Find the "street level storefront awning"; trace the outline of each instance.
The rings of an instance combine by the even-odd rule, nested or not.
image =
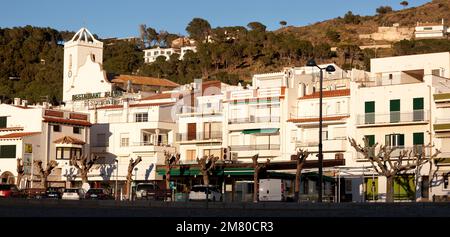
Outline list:
[[[213,173],[214,176],[228,175],[233,176],[244,176],[253,175],[253,167],[252,163],[228,163],[218,162],[216,164],[216,168]],[[171,170],[170,175],[175,176],[192,176],[201,175],[200,168],[198,164],[182,164],[180,165],[175,165]],[[296,170],[296,161],[282,161],[280,162],[271,162],[267,167],[268,171],[276,171],[289,170]],[[324,159],[323,162],[323,167],[332,167],[345,165],[345,159]],[[303,166],[304,169],[318,168],[318,160],[307,160]],[[166,171],[166,166],[162,165],[157,167],[156,172],[157,170],[158,175],[165,175]]]
[[[277,133],[279,130],[279,128],[267,128],[263,129],[247,129],[242,131],[243,134],[270,134]]]

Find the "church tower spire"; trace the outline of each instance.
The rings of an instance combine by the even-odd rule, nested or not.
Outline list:
[[[64,45],[64,59],[63,92],[63,101],[66,102],[72,101],[72,96],[81,92],[83,92],[83,87],[85,87],[86,93],[90,91],[90,85],[85,83],[86,78],[80,78],[80,68],[88,66],[85,65],[92,63],[99,65],[100,71],[102,71],[101,66],[103,62],[103,43],[95,38],[93,34],[88,29],[83,27],[68,41]],[[93,72],[91,73],[95,74],[98,72]],[[100,80],[104,81],[104,77]],[[94,80],[94,78],[89,79]],[[93,83],[94,81],[89,81]]]

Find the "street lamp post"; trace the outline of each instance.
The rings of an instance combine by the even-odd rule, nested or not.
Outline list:
[[[135,194],[137,191],[137,177],[138,167],[136,167],[134,168],[135,172],[135,178],[134,182]],[[131,191],[131,197],[133,197],[133,193],[132,189],[130,189]]]
[[[322,68],[318,66],[314,59],[311,59],[308,61],[306,66],[315,67],[319,68],[320,72],[319,99],[319,143],[318,147],[319,153],[318,152],[319,170],[318,191],[318,202],[322,202],[323,200],[323,159],[322,138],[322,111],[323,89],[323,69],[328,72],[334,72],[335,70],[334,66],[330,65],[329,64],[326,68]]]
[[[118,159],[115,159],[116,164],[117,162],[116,169],[116,173],[115,188],[115,198],[117,201],[118,197],[118,167],[119,169],[118,164],[119,164]]]

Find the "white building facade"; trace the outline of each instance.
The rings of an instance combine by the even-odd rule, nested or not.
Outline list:
[[[66,170],[70,169],[69,158],[89,154],[90,150],[90,123],[88,114],[34,106],[22,106],[16,105],[0,104],[0,158],[0,166],[2,178],[1,182],[16,183],[17,173],[17,160],[21,159],[24,166],[24,177],[18,186],[23,188],[28,187],[39,187],[41,177],[37,174],[37,169],[33,162],[38,160],[42,161],[44,167],[51,161],[55,161],[59,164],[52,172],[48,178],[49,186],[68,187],[72,186],[67,176]],[[78,173],[74,171],[74,176]]]
[[[95,39],[93,35],[85,28],[81,28],[74,36],[72,39],[64,44],[64,53],[63,100],[68,106],[74,101],[85,98],[109,97],[112,89],[110,84],[106,77],[106,72],[102,69],[103,57],[103,43]]]
[[[448,26],[444,24],[444,20],[443,18],[441,24],[426,23],[422,23],[418,22],[416,27],[415,28],[415,37],[416,39],[437,38],[442,38],[446,37],[449,33],[449,31]]]

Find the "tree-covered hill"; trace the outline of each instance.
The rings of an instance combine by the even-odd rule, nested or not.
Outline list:
[[[154,47],[169,47],[172,40],[181,36],[162,30],[158,31],[145,25],[140,25],[140,41],[104,40],[104,58],[103,67],[108,73],[123,74],[133,74],[165,78],[181,84],[191,82],[196,78],[215,79],[232,84],[242,81],[249,81],[254,74],[277,71],[290,66],[303,66],[309,58],[314,57],[319,63],[333,62],[345,69],[356,68],[370,70],[370,58],[386,56],[450,51],[450,43],[449,39],[408,40],[392,43],[392,48],[386,50],[360,49],[361,41],[357,38],[358,34],[375,32],[377,26],[389,25],[397,22],[403,25],[412,26],[418,21],[438,22],[442,17],[449,23],[450,17],[448,13],[450,2],[446,0],[436,0],[418,7],[407,8],[407,1],[402,1],[403,10],[395,11],[389,6],[379,6],[374,16],[360,16],[349,12],[341,17],[302,27],[287,26],[287,21],[280,21],[280,30],[268,31],[261,22],[250,22],[246,26],[212,27],[206,19],[195,18],[185,27],[190,37],[196,41],[197,53],[188,52],[181,61],[176,53],[167,61],[162,57],[157,58],[156,62],[149,64],[143,64],[143,49]],[[53,29],[27,26],[20,27],[0,29],[0,100],[10,100],[15,97],[25,98],[32,102],[41,102],[46,100],[57,104],[62,98],[63,42],[69,40],[75,32],[63,31],[59,32]],[[331,47],[337,47],[337,51],[331,51]]]

